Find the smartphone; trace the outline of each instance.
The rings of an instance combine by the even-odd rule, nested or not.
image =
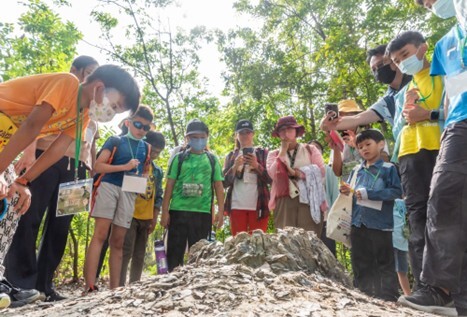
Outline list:
[[[243,148],[243,155],[246,156],[248,154],[253,154],[254,150],[254,148],[250,147],[246,148]]]
[[[328,119],[331,121],[337,118],[338,118],[338,105],[334,103],[329,103],[325,104],[325,113],[326,115],[330,115],[332,116]]]

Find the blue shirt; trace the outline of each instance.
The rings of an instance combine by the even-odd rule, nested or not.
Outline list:
[[[465,34],[459,32],[458,26],[456,25],[440,40],[437,43],[434,51],[430,74],[433,76],[437,75],[450,76],[454,76],[462,72],[467,71],[466,67],[462,68],[460,43],[459,39],[460,37],[461,41],[465,38]],[[467,92],[464,92],[450,99],[449,111],[446,119],[445,126],[467,119]],[[463,57],[464,65],[467,65],[467,49],[465,47]]]
[[[361,206],[356,204],[356,197],[353,198],[352,225],[357,227],[366,226],[367,228],[388,231],[392,231],[394,226],[393,212],[394,204],[394,200],[401,197],[402,193],[401,181],[394,165],[390,163],[386,163],[380,159],[372,165],[366,168],[366,161],[362,163],[358,169],[352,171],[348,181],[350,183],[353,175],[356,170],[357,174],[355,190],[365,188],[368,196],[368,200],[383,201],[382,209],[378,210]]]
[[[111,165],[122,165],[128,163],[132,158],[138,159],[140,163],[137,169],[134,169],[128,172],[142,174],[147,155],[147,144],[142,140],[132,140],[125,136],[113,136],[106,140],[103,148],[112,152],[114,147],[117,148],[113,159]],[[122,172],[107,173],[102,177],[102,182],[107,182],[115,185],[121,187],[122,185],[124,174],[126,172],[120,171]]]
[[[404,251],[408,251],[408,240],[404,236],[403,231],[406,224],[406,212],[407,212],[405,203],[403,199],[396,199],[395,202],[393,211],[394,221],[393,242],[393,247],[399,250]]]

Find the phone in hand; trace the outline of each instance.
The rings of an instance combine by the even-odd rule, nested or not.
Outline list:
[[[254,150],[254,148],[250,147],[246,148],[244,148],[242,149],[244,157],[245,156],[248,154],[253,154]]]
[[[331,121],[338,118],[339,114],[338,107],[338,105],[334,103],[326,103],[325,106],[325,114],[330,116],[329,120]]]
[[[329,134],[331,138],[331,139],[337,146],[339,150],[340,151],[342,152],[344,148],[344,143],[342,139],[338,133],[334,130],[331,130]]]

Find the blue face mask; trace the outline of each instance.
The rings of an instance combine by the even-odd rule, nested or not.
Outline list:
[[[434,14],[440,18],[445,19],[450,18],[456,15],[456,12],[454,6],[454,1],[452,0],[438,0],[432,5],[431,10]]]
[[[190,139],[188,144],[193,150],[198,151],[202,151],[206,148],[207,142],[207,138],[196,138],[198,139],[192,138],[194,139]]]
[[[409,75],[414,75],[421,71],[423,67],[423,59],[419,60],[417,56],[418,50],[417,51],[417,52],[403,61],[402,60],[398,66],[398,67],[402,73]]]

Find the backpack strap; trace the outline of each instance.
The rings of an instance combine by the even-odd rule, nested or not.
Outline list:
[[[183,162],[189,154],[189,149],[187,148],[177,154],[178,158],[178,162],[177,171],[176,179],[177,181],[180,175]]]

